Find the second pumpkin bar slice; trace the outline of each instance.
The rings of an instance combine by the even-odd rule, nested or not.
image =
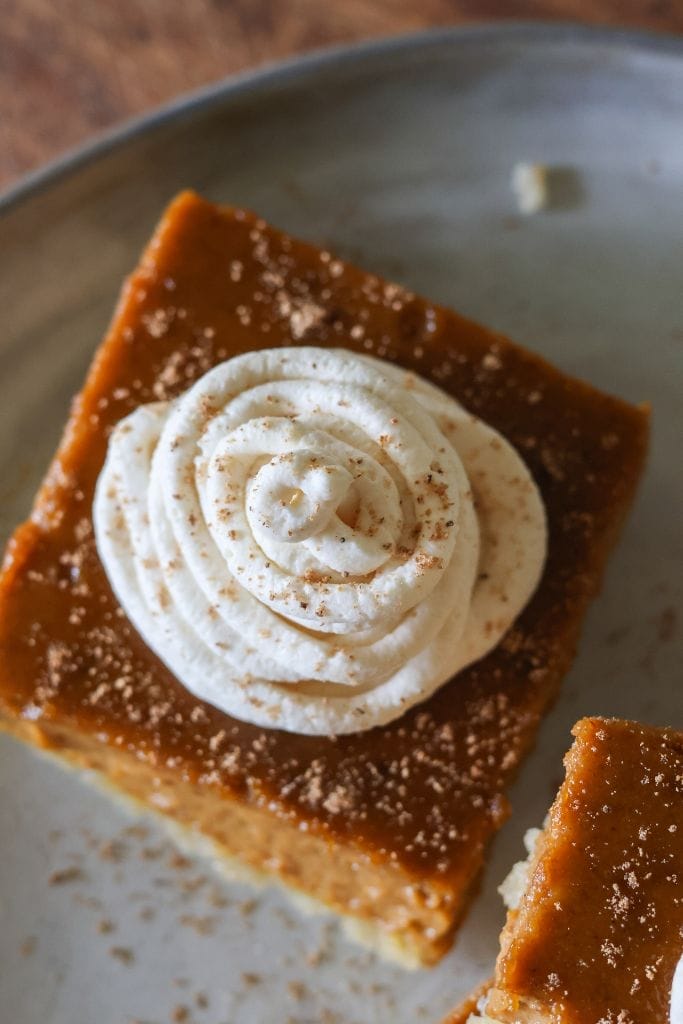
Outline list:
[[[574,728],[575,741],[565,760],[566,775],[543,830],[533,837],[529,859],[516,866],[500,890],[510,908],[491,989],[479,1001],[483,1016],[464,1007],[449,1024],[683,1024],[683,733],[629,722],[596,718],[580,720]]]
[[[405,963],[433,963],[449,946],[479,877],[487,844],[508,813],[505,792],[574,656],[583,615],[595,591],[642,471],[647,441],[647,412],[578,382],[495,333],[290,237],[243,211],[218,208],[187,192],[173,202],[126,287],[109,333],[99,350],[30,519],[14,533],[0,584],[0,711],[3,727],[30,743],[49,749],[71,765],[97,770],[113,786],[217,844],[215,849],[313,897],[354,922],[357,930]],[[548,553],[542,580],[519,619],[494,650],[390,723],[347,736],[302,735],[240,721],[192,695],[143,641],[113,596],[94,542],[90,510],[112,427],[140,404],[174,399],[215,365],[242,352],[301,344],[344,348],[388,360],[431,380],[504,436],[520,453],[538,485],[548,521]]]

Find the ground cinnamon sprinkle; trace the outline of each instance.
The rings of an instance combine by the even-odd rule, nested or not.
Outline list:
[[[36,936],[29,936],[20,944],[20,955],[23,957],[28,957],[34,954],[37,944],[37,940]]]
[[[110,949],[110,955],[124,964],[128,966],[134,962],[135,956],[133,952],[130,948],[126,947],[115,946]]]
[[[48,879],[48,884],[52,886],[60,885],[83,880],[85,876],[83,870],[77,866],[70,866],[66,868],[52,872]]]

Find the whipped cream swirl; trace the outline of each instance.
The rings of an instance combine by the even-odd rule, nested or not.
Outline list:
[[[546,557],[546,530],[543,503],[525,465],[507,441],[431,384],[382,361],[340,350],[299,347],[250,352],[216,366],[175,401],[141,406],[115,427],[95,494],[94,521],[98,551],[115,594],[140,635],[189,691],[233,716],[259,725],[308,734],[339,734],[364,730],[394,719],[496,645],[535,589]]]

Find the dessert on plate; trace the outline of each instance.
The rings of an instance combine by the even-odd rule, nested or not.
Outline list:
[[[469,1016],[464,1007],[452,1021],[484,1024],[682,1024],[683,1013],[683,733],[614,719],[582,719],[574,728],[575,741],[566,758],[566,776],[543,829],[527,834],[528,860],[515,866],[500,890],[509,909],[493,981],[479,1003],[479,1011]]]
[[[173,201],[128,283],[29,517],[10,540],[0,584],[0,717],[4,729],[73,766],[93,770],[110,785],[269,879],[278,879],[353,921],[356,933],[407,963],[432,963],[447,949],[476,885],[488,842],[507,815],[505,792],[575,654],[579,629],[636,488],[646,454],[649,413],[579,382],[492,331],[274,229],[248,212],[217,207],[187,192]]]

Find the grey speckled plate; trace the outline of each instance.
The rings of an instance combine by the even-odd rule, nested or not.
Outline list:
[[[109,317],[121,281],[167,200],[181,187],[191,185],[215,199],[251,206],[276,223],[484,320],[604,388],[654,405],[654,446],[645,484],[600,598],[589,617],[578,661],[513,794],[515,815],[496,841],[483,888],[454,951],[437,970],[408,975],[352,948],[323,919],[300,917],[276,892],[262,896],[252,911],[242,885],[202,880],[203,865],[172,869],[155,825],[147,837],[131,834],[112,857],[98,856],[98,845],[126,828],[126,813],[6,739],[0,745],[0,1017],[15,1024],[118,1024],[169,1021],[176,1007],[191,1007],[190,1020],[209,1023],[434,1021],[492,967],[502,915],[494,887],[519,852],[522,831],[542,819],[559,778],[571,724],[582,714],[600,712],[682,725],[681,644],[674,625],[681,598],[681,351],[683,347],[683,43],[671,40],[548,26],[506,26],[421,36],[317,56],[218,86],[132,126],[33,177],[6,197],[0,211],[0,534],[22,516],[58,437],[65,412]],[[531,159],[572,171],[574,187],[549,211],[528,220],[518,217],[508,183],[514,162]],[[76,866],[61,884],[47,885],[50,873]]]

